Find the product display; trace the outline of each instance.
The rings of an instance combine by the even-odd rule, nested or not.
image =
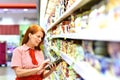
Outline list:
[[[60,80],[67,80],[65,79],[72,80],[83,80],[83,78],[86,80],[118,80],[120,79],[119,67],[120,67],[119,63],[120,57],[120,38],[118,37],[120,33],[120,29],[118,25],[120,25],[120,0],[92,0],[57,0],[56,6],[56,10],[52,11],[52,14],[55,14],[54,17],[50,14],[49,17],[50,17],[48,21],[52,19],[52,18],[55,18],[53,24],[51,24],[51,22],[46,23],[50,25],[48,25],[48,29],[47,34],[49,39],[48,44],[49,44],[49,48],[56,52],[64,61],[64,62],[60,64],[57,75],[58,75]],[[51,52],[50,53],[53,57],[56,55]],[[88,72],[86,71],[90,71],[91,74],[87,74]],[[98,78],[94,79],[96,74]],[[86,75],[90,75],[90,77],[88,76]],[[111,32],[114,31],[113,33]],[[89,77],[90,79],[87,78]]]
[[[47,65],[46,70],[50,70],[50,68],[52,65],[56,65],[56,66],[61,62],[64,60],[60,58],[56,60],[50,64],[48,64],[48,67]]]

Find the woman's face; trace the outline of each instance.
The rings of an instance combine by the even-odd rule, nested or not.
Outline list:
[[[43,35],[44,34],[40,31],[36,32],[35,34],[31,34],[30,39],[32,45],[33,43],[33,46],[38,46],[38,44],[42,41]]]

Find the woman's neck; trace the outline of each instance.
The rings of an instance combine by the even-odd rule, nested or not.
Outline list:
[[[26,44],[27,46],[33,49],[34,49],[34,46],[28,41]]]

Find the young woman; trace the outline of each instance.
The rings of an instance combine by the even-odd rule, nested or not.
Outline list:
[[[16,75],[16,80],[41,80],[45,78],[51,74],[56,68],[56,65],[52,65],[50,70],[45,70],[46,65],[49,63],[49,59],[45,60],[44,61],[44,56],[42,50],[40,49],[40,45],[42,44],[45,34],[44,30],[39,26],[35,24],[31,24],[33,25],[30,25],[25,34],[23,38],[22,45],[18,47],[15,50],[14,48],[11,64],[11,68],[15,71]]]

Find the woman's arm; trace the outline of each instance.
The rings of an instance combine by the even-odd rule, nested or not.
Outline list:
[[[37,72],[40,72],[42,74],[45,70],[45,66],[48,64],[49,60],[45,60],[39,67],[31,69],[24,69],[20,67],[13,67],[13,69],[14,69],[17,76],[18,77],[24,77],[37,74]]]
[[[17,76],[18,77],[24,77],[37,74],[38,71],[42,73],[42,72],[45,70],[41,68],[41,70],[38,66],[38,68],[28,69],[24,69],[20,67],[15,67],[12,69],[14,69]]]
[[[43,78],[45,78],[49,76],[50,74],[56,70],[56,65],[54,63],[50,68],[50,70],[45,70],[43,73]]]

